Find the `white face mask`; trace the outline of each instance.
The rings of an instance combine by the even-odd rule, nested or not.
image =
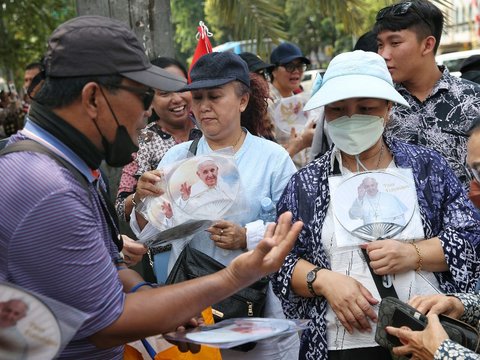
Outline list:
[[[382,135],[384,130],[384,117],[368,115],[354,114],[352,117],[344,116],[328,122],[326,124],[327,130],[334,144],[342,151],[350,155],[357,155],[372,147],[379,139]]]

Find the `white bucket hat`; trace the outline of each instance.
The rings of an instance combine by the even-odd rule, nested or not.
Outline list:
[[[379,55],[373,52],[367,52],[360,50],[343,53],[338,55],[332,59],[325,73],[323,78],[317,77],[313,89],[312,96],[306,104],[304,110],[306,111],[338,101],[346,99],[359,97],[364,98],[376,98],[389,100],[405,106],[410,107],[406,100],[396,91],[390,74],[383,58]]]

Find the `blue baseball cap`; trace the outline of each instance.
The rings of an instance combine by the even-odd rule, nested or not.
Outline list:
[[[250,72],[256,72],[260,70],[264,70],[268,72],[272,70],[275,66],[272,64],[265,63],[261,58],[254,54],[249,52],[243,52],[238,55],[246,62]]]
[[[303,63],[307,64],[311,63],[309,59],[305,57],[299,47],[292,43],[284,42],[275,48],[272,52],[270,58],[270,62],[276,65],[276,66],[286,64],[296,59],[300,59]]]
[[[204,55],[198,59],[191,70],[190,75],[191,83],[185,86],[181,91],[187,91],[215,87],[223,85],[236,80],[241,82],[250,87],[249,71],[246,62],[236,54],[229,52],[213,52]]]
[[[388,100],[405,106],[410,107],[407,101],[396,90],[384,59],[376,53],[359,50],[356,51],[343,53],[338,55],[332,59],[323,77],[317,79],[322,84],[315,84],[313,89],[318,89],[311,97],[304,107],[304,111],[314,109],[334,102],[351,98],[376,98]]]

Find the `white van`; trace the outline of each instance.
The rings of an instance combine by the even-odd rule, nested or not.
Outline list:
[[[451,74],[458,77],[461,75],[460,68],[464,60],[473,55],[480,55],[480,49],[473,49],[475,50],[470,50],[441,54],[436,56],[436,61],[438,65],[445,65],[448,69]]]

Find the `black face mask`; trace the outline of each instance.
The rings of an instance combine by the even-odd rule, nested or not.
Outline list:
[[[132,140],[125,126],[119,124],[118,120],[108,100],[100,87],[101,92],[104,97],[112,115],[117,125],[116,135],[112,143],[109,143],[107,139],[103,135],[95,121],[94,123],[101,136],[105,159],[107,164],[113,167],[123,167],[132,161],[132,153],[138,151],[138,147]]]
[[[124,125],[119,125],[117,120],[117,128],[115,137],[113,142],[109,143],[106,138],[102,134],[102,144],[104,148],[105,156],[105,160],[107,164],[113,167],[122,167],[126,165],[132,161],[132,153],[138,151],[138,146],[135,145],[130,136]],[[116,119],[114,115],[115,121]]]

